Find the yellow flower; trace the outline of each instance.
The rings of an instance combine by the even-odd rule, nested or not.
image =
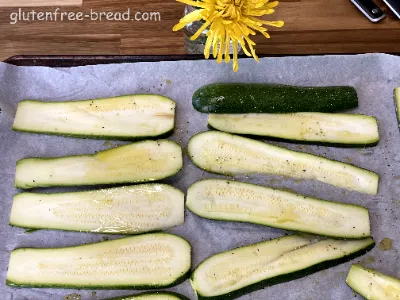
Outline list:
[[[264,35],[267,39],[270,37],[264,25],[279,27],[283,26],[284,21],[268,21],[260,19],[259,17],[274,13],[274,8],[278,5],[278,1],[269,2],[269,0],[204,0],[200,1],[192,0],[177,0],[177,1],[200,8],[183,17],[178,24],[173,27],[174,32],[193,22],[203,20],[204,24],[201,27],[191,38],[192,41],[199,37],[202,32],[208,28],[207,34],[207,38],[204,51],[205,59],[209,58],[211,48],[213,57],[216,58],[218,63],[222,62],[223,55],[226,63],[230,63],[230,56],[229,52],[231,43],[233,50],[233,69],[236,73],[238,69],[238,46],[240,45],[247,56],[253,56],[257,62],[258,58],[255,52],[255,43],[250,39],[249,35],[255,35],[257,31]]]

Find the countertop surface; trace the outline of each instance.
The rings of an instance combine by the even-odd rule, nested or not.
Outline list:
[[[26,14],[32,11],[50,13],[55,11],[57,7],[22,8],[19,14],[19,8],[0,8],[0,61],[14,55],[31,54],[31,55],[102,54],[159,55],[184,54],[183,32],[173,32],[172,28],[183,14],[184,5],[171,0],[156,1],[138,0],[83,0],[83,7],[62,7],[58,12],[80,12],[90,14],[91,9],[95,12],[126,12],[129,7],[132,15],[138,12],[159,12],[160,21],[96,21],[87,19],[83,21],[28,21],[18,20],[15,24],[11,24],[10,15],[23,17],[22,12]],[[282,0],[275,13],[267,18],[271,20],[285,20],[284,28],[270,28],[271,39],[266,39],[259,34],[255,39],[257,43],[256,49],[259,54],[276,54],[280,55],[385,52],[400,52],[400,21],[388,11],[388,17],[376,24],[370,22],[347,0]],[[389,10],[381,2],[377,1],[385,11]]]

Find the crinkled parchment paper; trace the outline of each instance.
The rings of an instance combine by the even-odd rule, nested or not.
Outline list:
[[[279,143],[300,152],[308,152],[351,163],[376,172],[381,176],[379,194],[374,196],[348,191],[315,181],[297,181],[276,176],[263,176],[237,177],[237,179],[279,188],[287,188],[310,196],[366,206],[370,210],[373,236],[378,244],[385,237],[393,240],[392,250],[382,251],[377,247],[357,261],[391,275],[400,276],[399,252],[400,248],[400,158],[400,134],[396,118],[393,97],[393,89],[400,84],[400,57],[380,54],[370,55],[266,58],[257,63],[251,60],[240,60],[240,71],[235,75],[229,65],[218,65],[213,61],[192,61],[104,65],[59,69],[40,67],[17,67],[0,63],[0,196],[1,200],[0,219],[0,298],[6,300],[62,299],[65,295],[76,293],[86,300],[129,294],[135,291],[80,291],[57,289],[21,289],[6,287],[5,280],[10,251],[18,247],[57,247],[102,241],[107,235],[44,230],[26,234],[23,229],[7,226],[13,195],[19,191],[13,187],[15,164],[18,159],[32,156],[45,157],[90,153],[124,143],[79,139],[13,132],[11,128],[17,104],[21,99],[35,99],[59,101],[87,99],[137,93],[159,93],[177,101],[177,127],[171,139],[179,142],[184,149],[190,137],[197,132],[207,130],[206,123],[207,115],[199,113],[192,108],[191,95],[200,86],[216,82],[248,82],[279,83],[297,85],[350,85],[356,88],[359,98],[359,107],[350,112],[372,115],[378,118],[381,141],[377,147],[362,149],[347,149]],[[189,240],[193,247],[193,267],[206,258],[216,253],[247,244],[281,236],[287,232],[261,226],[229,222],[218,222],[200,218],[187,211],[185,224],[167,231],[180,235]],[[273,286],[244,296],[240,299],[354,299],[354,294],[344,282],[351,262],[338,266],[291,282]],[[207,173],[197,168],[185,156],[184,169],[177,175],[164,181],[185,191],[190,184],[202,178],[223,177]],[[170,289],[184,294],[192,299],[196,299],[188,281]],[[36,189],[36,191],[62,191],[54,189]]]

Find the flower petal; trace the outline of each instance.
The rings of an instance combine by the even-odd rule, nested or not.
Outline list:
[[[275,11],[272,9],[265,9],[263,10],[256,10],[248,11],[247,14],[249,16],[257,16],[259,17],[267,14],[271,14]]]
[[[266,38],[270,38],[270,35],[265,31],[261,31],[261,35],[262,33]]]
[[[258,56],[256,54],[254,47],[252,47],[256,44],[250,39],[251,38],[245,37],[245,39],[247,43],[252,54],[252,55],[256,61],[259,61]]]
[[[252,57],[252,55],[248,50],[246,46],[246,44],[244,40],[243,39],[239,41],[239,43],[245,55],[249,57]]]
[[[194,7],[202,7],[203,5],[204,4],[200,1],[184,0],[175,0],[178,2],[193,6]]]
[[[237,72],[238,68],[238,43],[237,41],[233,41],[232,43],[233,47],[233,71],[236,72]]]
[[[268,8],[276,8],[274,7],[278,6],[279,2],[277,1],[272,1],[274,2],[270,2],[267,4]]]
[[[213,50],[213,57],[216,58],[218,53],[218,43],[220,39],[218,34],[215,34],[213,40],[212,44]]]
[[[204,55],[206,59],[208,59],[210,54],[210,47],[211,47],[214,36],[214,34],[210,31],[209,30],[208,35],[205,45],[204,50]]]
[[[222,62],[223,50],[225,39],[225,34],[222,34],[220,39],[219,46],[218,54],[217,59],[217,63],[221,63]]]
[[[231,40],[229,35],[230,34],[226,33],[225,46],[225,53],[224,51],[225,62],[228,63],[230,62],[230,59],[229,48]]]
[[[262,23],[263,24],[276,27],[282,27],[284,25],[284,21],[272,21],[260,20]]]

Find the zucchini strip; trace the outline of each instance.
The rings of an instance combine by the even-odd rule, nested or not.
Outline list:
[[[394,89],[394,99],[396,111],[397,118],[398,120],[398,125],[400,129],[400,87]]]
[[[164,136],[173,131],[175,114],[175,102],[168,98],[158,95],[129,95],[118,97],[79,101],[57,102],[46,102],[27,100],[21,101],[18,105],[17,111],[13,126],[14,130],[18,131],[90,138],[129,140],[159,137]]]
[[[344,238],[364,238],[370,236],[370,226],[368,210],[364,207],[348,204],[338,203],[316,199],[284,191],[241,182],[218,179],[209,179],[197,182],[190,186],[187,193],[186,206],[195,214],[208,219],[233,221],[246,222],[284,229],[311,233],[328,236]]]
[[[270,285],[296,279],[317,271],[342,263],[367,252],[374,246],[374,241],[370,238],[359,240],[337,240],[329,239],[316,241],[306,237],[293,235],[238,248],[215,255],[203,261],[195,270],[191,278],[191,284],[200,299],[232,299],[245,293]]]
[[[135,236],[109,241],[71,247],[46,249],[22,248],[12,251],[7,276],[7,285],[23,287],[54,287],[58,288],[119,289],[132,288],[137,289],[166,287],[176,285],[184,280],[191,264],[191,246],[187,241],[178,236],[164,233],[154,233]]]
[[[374,300],[381,300],[385,299],[390,300],[400,299],[400,279],[388,276],[381,273],[375,270],[363,267],[355,264],[351,266],[350,270],[347,277],[346,282],[352,289],[367,299]]]
[[[325,158],[310,154],[298,152],[246,138],[226,133],[214,131],[210,131],[197,134],[191,138],[188,144],[188,152],[190,157],[194,164],[203,169],[210,172],[227,175],[244,174],[271,174],[301,179],[313,179],[339,187],[364,193],[371,194],[377,194],[378,188],[379,175],[370,171],[337,161],[330,160]]]
[[[289,114],[209,114],[208,123],[211,127],[221,131],[238,134],[264,136],[287,140],[318,143],[325,143],[348,146],[357,146],[376,145],[379,140],[378,124],[376,118],[370,116],[351,114],[308,113],[293,113]]]
[[[81,192],[48,194],[30,193],[22,193],[15,195],[10,216],[10,225],[27,228],[44,229],[53,229],[115,234],[135,234],[158,230],[184,224],[184,194],[180,190],[165,184],[143,184],[141,185],[129,186],[98,190]]]
[[[104,300],[190,300],[190,299],[183,295],[178,293],[172,292],[166,292],[163,291],[159,292],[147,292],[134,295],[124,296],[113,298],[108,298]]]
[[[41,186],[68,186],[125,183],[155,181],[174,175],[180,171],[183,165],[182,156],[182,151],[180,145],[170,140],[159,140],[157,141],[142,141],[99,152],[95,154],[70,156],[53,158],[31,158],[23,159],[17,162],[15,186],[19,188],[31,188]]]

